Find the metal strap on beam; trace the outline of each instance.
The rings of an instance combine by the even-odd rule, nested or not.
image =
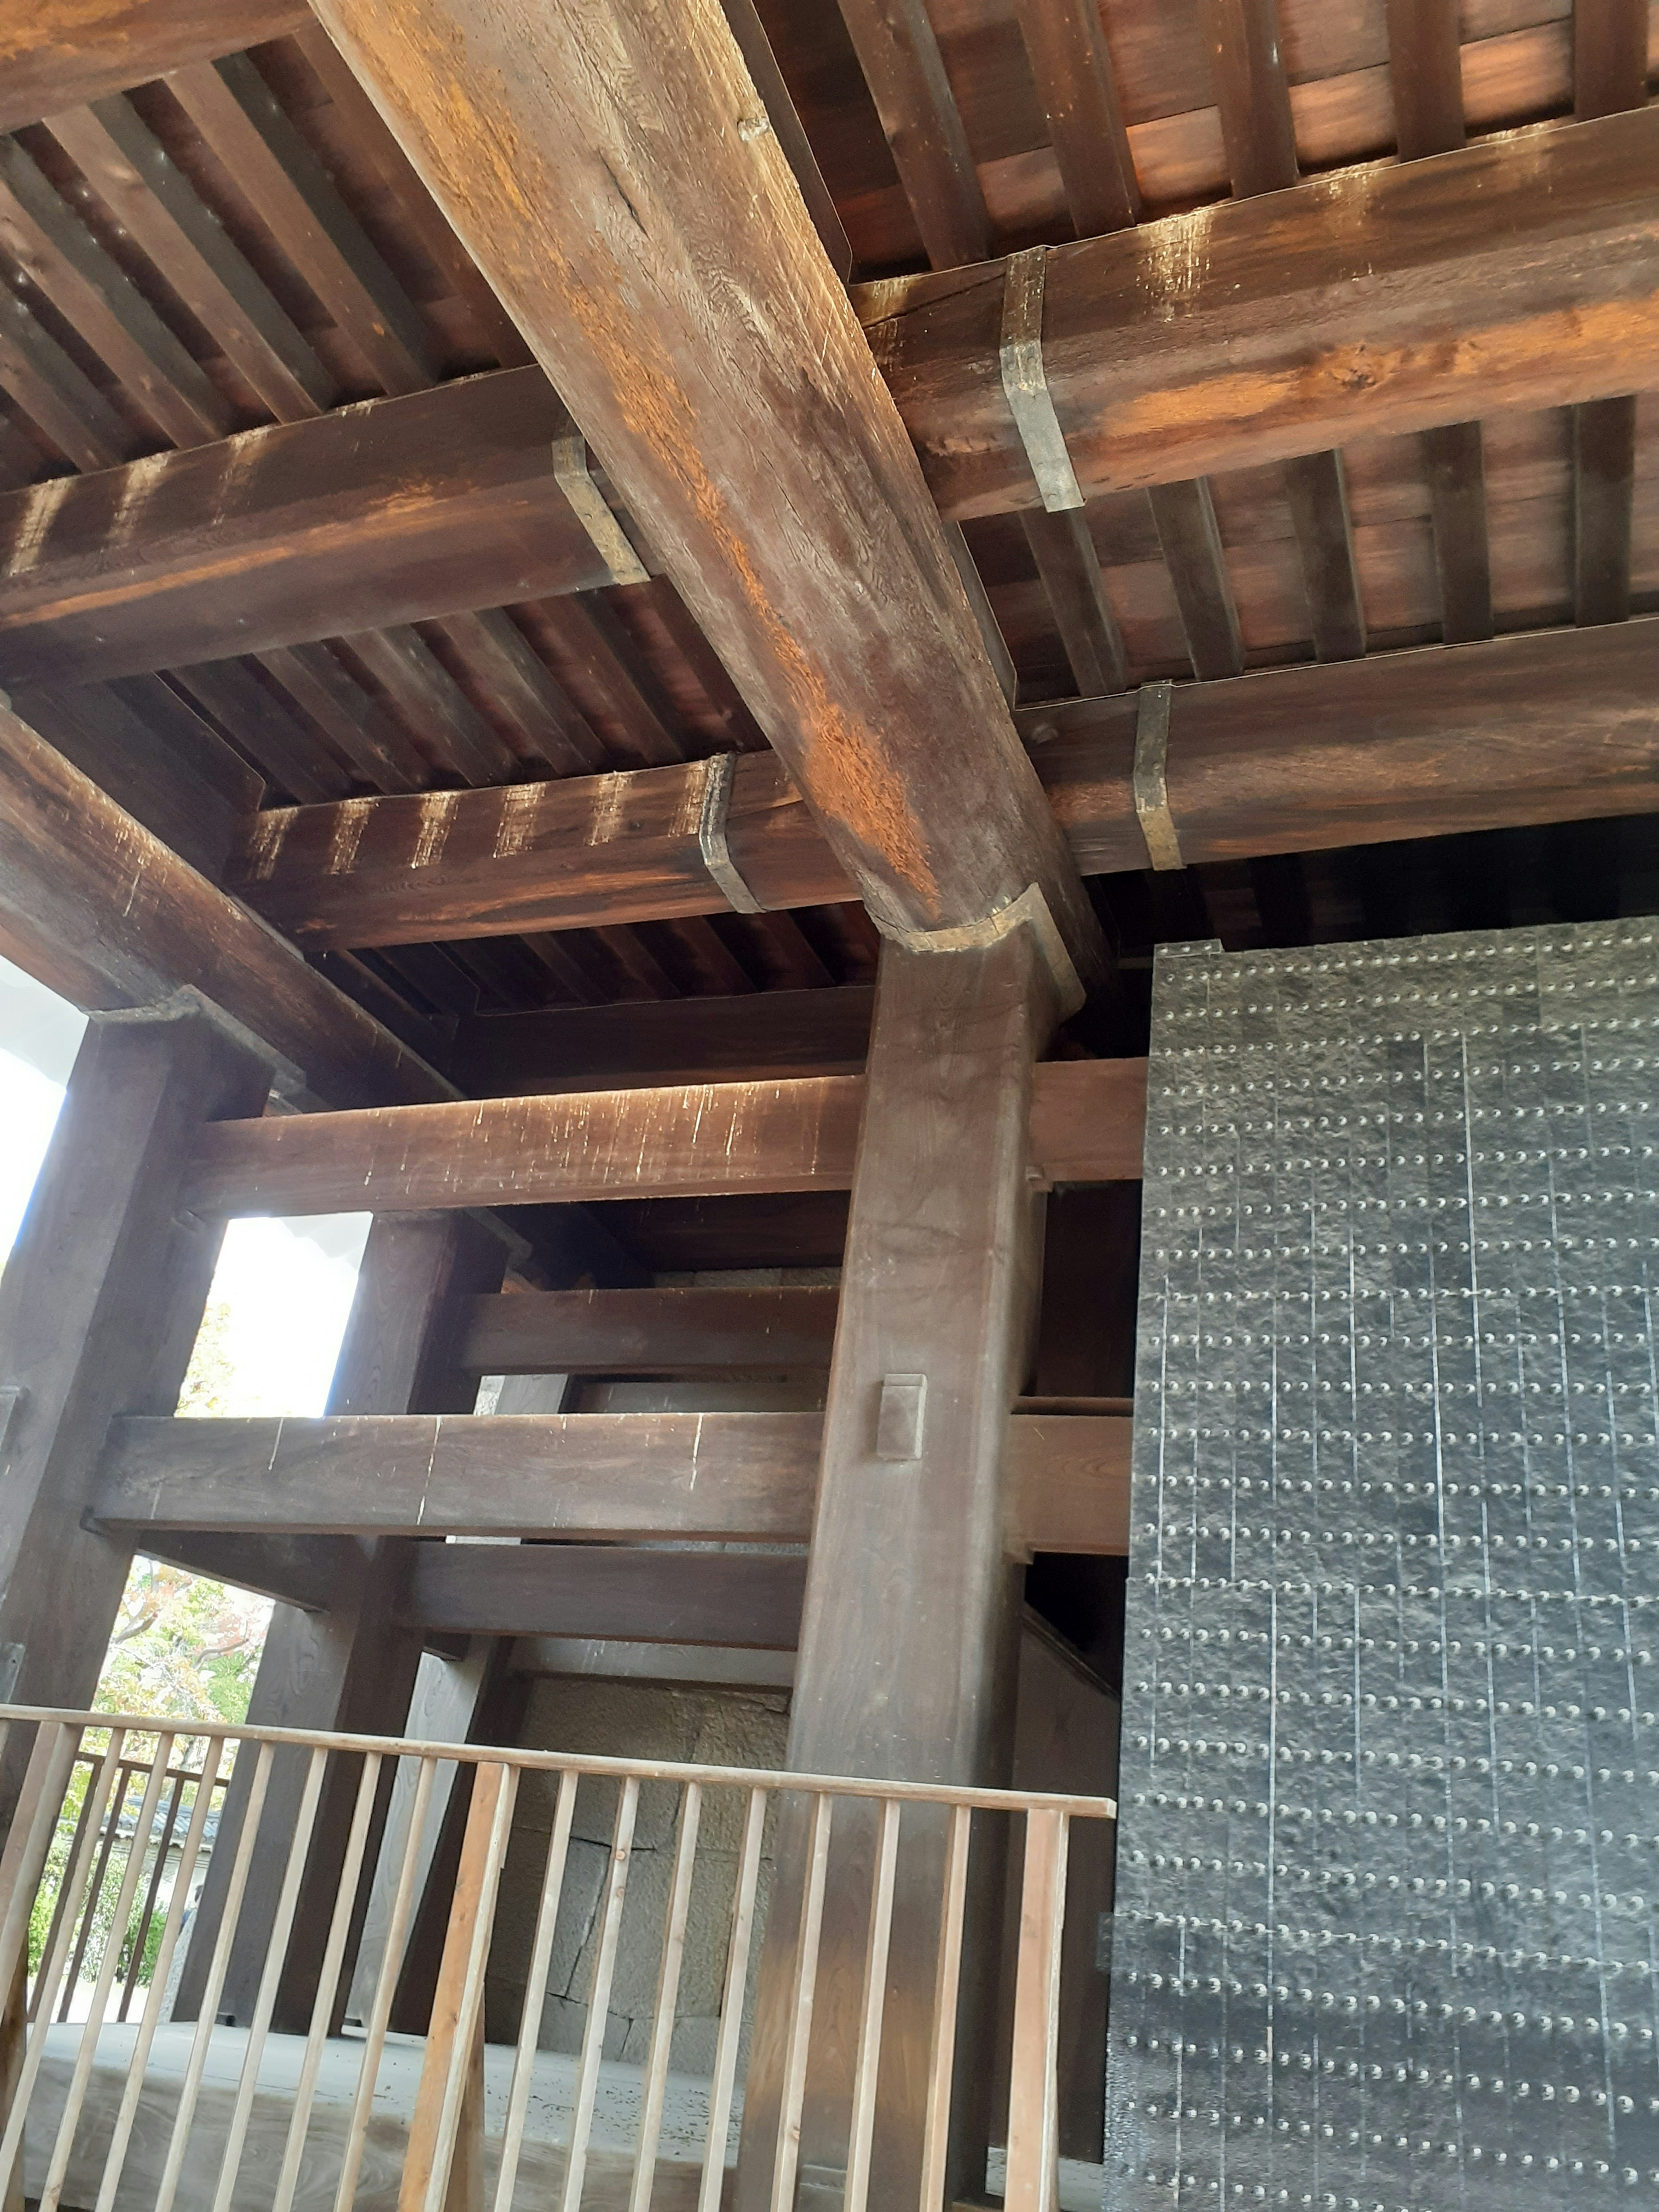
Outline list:
[[[726,897],[733,912],[755,915],[766,909],[753,894],[732,860],[727,842],[727,818],[737,756],[729,752],[714,755],[705,761],[698,836],[705,870]]]
[[[999,365],[1003,388],[1045,508],[1051,514],[1080,507],[1085,504],[1049,391],[1042,356],[1042,325],[1046,263],[1050,248],[1041,246],[1012,255],[1006,262]]]
[[[611,582],[620,586],[648,582],[648,574],[589,470],[586,442],[573,424],[568,433],[552,441],[554,475],[570,507],[611,573]]]
[[[1167,680],[1142,684],[1139,693],[1133,774],[1133,800],[1152,869],[1158,872],[1179,871],[1186,866],[1168,802],[1166,767],[1173,685]]]

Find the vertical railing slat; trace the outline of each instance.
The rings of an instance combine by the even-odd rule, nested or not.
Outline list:
[[[702,1802],[701,1785],[691,1782],[684,1786],[673,1877],[666,1917],[651,2042],[644,2076],[642,2106],[629,2212],[648,2212],[655,2179],[656,2155],[664,2112],[680,1977],[687,1933]]]
[[[1005,2212],[1057,2212],[1059,2002],[1067,1850],[1067,1823],[1063,1811],[1033,1808],[1027,1814],[1014,2014]]]
[[[944,1871],[924,2133],[920,2212],[941,2212],[945,2196],[956,2049],[957,2023],[972,1815],[969,1807],[953,1807]]]
[[[523,1996],[520,2027],[501,2146],[494,2212],[510,2212],[525,2131],[540,2028],[578,1788],[578,1777],[568,1771],[560,1776],[554,1823],[544,1869],[530,1964]]]
[[[9,1990],[25,1951],[39,1884],[62,1813],[64,1801],[76,1759],[81,1729],[68,1723],[44,1723],[38,1729],[0,1861],[0,1990]]]
[[[834,1801],[827,1793],[815,1793],[794,1975],[794,1999],[787,2044],[771,2197],[772,2212],[793,2212],[814,2002]]]
[[[578,2212],[585,2175],[601,2057],[629,1874],[640,1785],[638,1778],[631,1775],[621,1784],[615,1824],[605,1907],[588,1999],[588,2016],[584,2034],[562,2200],[562,2212]]]
[[[886,1800],[882,1803],[876,1863],[872,1879],[871,1911],[853,2101],[844,2203],[845,2212],[865,2212],[869,2187],[887,1973],[895,1895],[901,1807],[896,1800]]]
[[[756,1901],[769,1792],[759,1785],[750,1790],[738,1872],[734,1890],[732,1926],[709,2097],[708,2120],[697,2212],[720,2212],[747,1976],[752,1942]]]

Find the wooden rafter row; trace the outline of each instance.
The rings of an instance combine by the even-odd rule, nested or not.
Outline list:
[[[309,20],[310,9],[297,0],[127,0],[122,6],[88,8],[83,0],[25,0],[0,10],[0,130],[8,131],[196,61],[215,58],[299,29]]]

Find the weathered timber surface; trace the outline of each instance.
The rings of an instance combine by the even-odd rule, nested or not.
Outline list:
[[[1166,764],[1169,800],[1182,854],[1189,861],[1220,860],[1503,827],[1646,812],[1659,807],[1659,625],[1650,617],[1600,630],[1544,632],[1376,656],[1361,662],[1262,672],[1229,681],[1176,688]],[[1034,709],[1023,720],[1054,729],[1037,756],[1051,799],[1086,874],[1146,866],[1131,794],[1135,702],[1114,698]]]
[[[467,1313],[457,1354],[460,1364],[476,1373],[670,1374],[674,1372],[828,1367],[832,1346],[838,1295],[833,1287],[625,1289],[514,1293],[474,1298]]]
[[[818,1413],[358,1417],[250,1419],[132,1418],[114,1422],[99,1471],[93,1509],[100,1525],[119,1530],[140,1548],[176,1529],[294,1536],[556,1536],[586,1543],[631,1540],[806,1542],[811,1534],[823,1423]],[[1009,1518],[1002,1538],[1012,1554],[1050,1551],[1118,1553],[1127,1549],[1129,1419],[1122,1415],[1014,1415],[1007,1425]]]
[[[877,919],[891,933],[976,925],[1037,884],[1086,982],[1103,972],[1104,945],[1073,866],[1021,749],[907,432],[811,219],[716,0],[694,0],[666,21],[650,0],[324,0],[318,12],[537,353]]]
[[[310,9],[295,0],[4,0],[0,8],[0,131],[5,131],[146,81],[191,62],[210,59],[297,30],[309,20]]]
[[[1410,432],[1500,410],[1542,408],[1643,388],[1652,382],[1659,314],[1659,115],[1652,111],[1511,134],[1401,166],[1348,168],[1253,199],[1238,199],[1054,250],[1047,264],[1043,331],[1046,374],[1085,493],[1164,483],[1318,451],[1359,434]],[[994,263],[874,283],[854,295],[872,345],[943,512],[957,519],[1037,504],[1038,495],[1002,391],[998,361],[1004,264]]]
[[[461,1088],[475,1097],[561,1091],[709,1079],[731,1080],[859,1072],[865,1064],[873,998],[871,986],[851,985],[715,998],[703,997],[473,1017],[461,1021],[448,1061]]]
[[[647,1643],[792,1650],[798,1637],[805,1561],[801,1557],[635,1549],[593,1552],[553,1545],[483,1547],[423,1545],[417,1547],[404,1603],[404,1622],[427,1631],[465,1634],[618,1638]]]
[[[316,1096],[340,1105],[442,1098],[451,1086],[313,969],[265,923],[193,870],[15,715],[0,708],[0,952],[85,1010],[155,1005],[186,987],[198,991],[282,1056]]]
[[[1184,857],[1193,862],[1653,811],[1659,797],[1659,618],[1646,617],[1595,635],[1563,629],[1375,655],[1360,665],[1301,665],[1175,689],[1169,743],[1169,796]],[[228,876],[239,895],[305,945],[347,948],[727,910],[726,897],[704,869],[696,835],[703,770],[696,764],[544,785],[365,799],[266,811],[245,822]],[[1132,794],[1136,694],[1022,709],[1049,801],[1085,875],[1141,869],[1148,863]],[[743,756],[734,773],[729,842],[735,863],[763,904],[781,908],[847,897],[850,887],[774,756]],[[495,1032],[481,1022],[469,1030],[482,1042]]]
[[[427,392],[376,400],[81,477],[64,477],[0,495],[0,684],[74,684],[198,662],[486,606],[593,588],[611,574],[554,477],[552,445],[567,419],[542,373],[532,367],[470,379]]]
[[[730,911],[727,896],[707,872],[699,840],[708,766],[700,762],[617,774],[465,792],[453,790],[266,811],[250,818],[227,880],[265,916],[306,946],[356,947],[584,926],[599,914],[612,923]],[[775,754],[740,756],[734,769],[726,823],[732,863],[763,907],[844,902],[853,889]]]
[[[205,1130],[186,1182],[186,1203],[203,1213],[376,1212],[849,1188],[866,1091],[862,1076],[841,1075],[447,1102],[441,1105],[261,1118]],[[1036,1071],[1031,1124],[1032,1164],[1046,1182],[1139,1180],[1145,1115],[1146,1062],[1125,1060],[1047,1063]]]

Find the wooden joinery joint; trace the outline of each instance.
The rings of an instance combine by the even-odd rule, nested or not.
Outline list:
[[[1152,869],[1160,872],[1181,871],[1185,866],[1167,797],[1167,752],[1173,685],[1167,680],[1143,684],[1139,692],[1133,773],[1133,794],[1136,813]]]
[[[887,1462],[913,1462],[921,1458],[927,1388],[925,1374],[895,1374],[884,1376],[880,1387],[876,1432],[876,1458]]]
[[[1085,505],[1048,386],[1042,356],[1042,325],[1047,246],[1039,246],[1009,257],[1006,267],[1000,355],[1001,384],[1045,509],[1052,514],[1078,508]]]
[[[732,753],[714,754],[705,762],[698,833],[700,850],[705,868],[734,912],[753,914],[766,911],[761,901],[755,897],[731,857],[727,839],[727,819],[737,757]]]
[[[566,432],[552,441],[555,480],[599,556],[611,572],[611,581],[617,586],[648,582],[648,574],[589,470],[586,442],[573,422]]]
[[[1079,1010],[1086,997],[1085,990],[1040,886],[1034,883],[1018,896],[979,921],[927,931],[904,931],[890,927],[873,908],[871,915],[883,935],[908,951],[945,953],[988,948],[1002,941],[1020,926],[1030,925],[1054,981],[1062,1020]]]

